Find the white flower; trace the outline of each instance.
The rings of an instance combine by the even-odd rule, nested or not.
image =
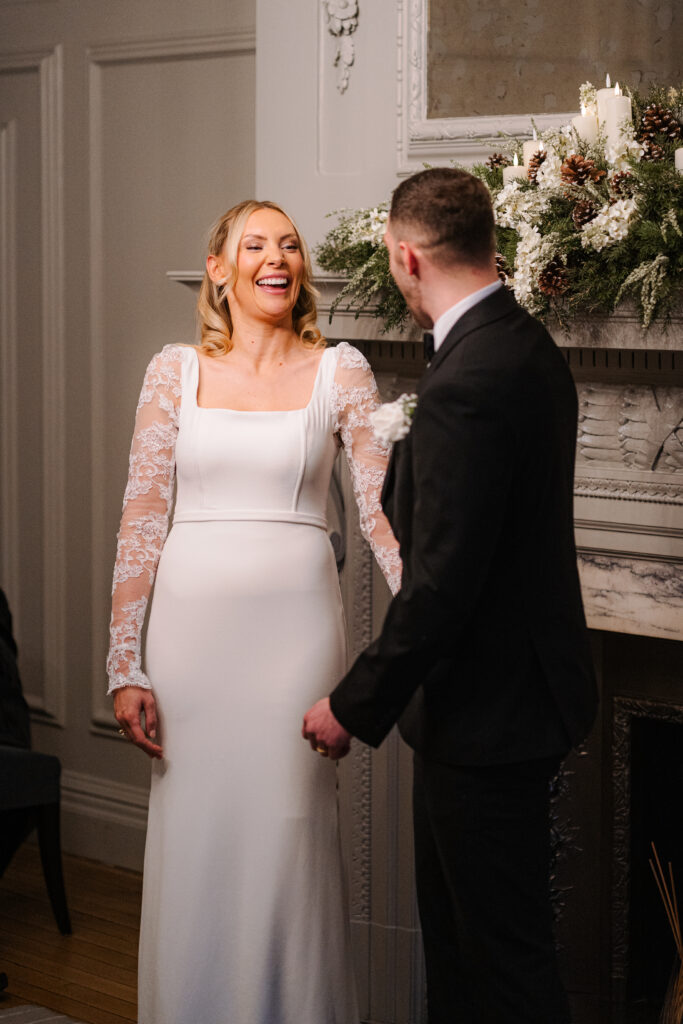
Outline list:
[[[614,145],[607,148],[605,155],[608,162],[613,165],[614,171],[621,171],[629,169],[629,158],[633,159],[640,160],[644,152],[644,146],[633,138],[632,133],[624,132],[621,136],[618,142]]]
[[[545,263],[543,239],[538,229],[529,224],[521,224],[519,228],[520,240],[517,246],[515,258],[515,271],[512,285],[515,296],[522,306],[530,310],[534,309],[538,300],[537,289],[538,276]]]
[[[396,401],[382,404],[369,416],[375,435],[383,444],[388,445],[405,438],[409,432],[412,420],[417,404],[417,394],[403,394]]]
[[[547,207],[547,198],[536,189],[529,189],[521,191],[521,183],[518,179],[514,179],[499,192],[494,201],[494,209],[496,222],[499,226],[513,228],[518,230],[521,224],[529,224],[538,219]]]
[[[582,246],[600,251],[604,248],[626,238],[630,227],[637,213],[637,202],[631,198],[618,200],[611,205],[607,204],[603,206],[595,218],[582,227]]]
[[[560,185],[562,181],[561,174],[562,160],[555,150],[548,150],[546,158],[538,170],[536,179],[539,189],[544,189]]]
[[[352,237],[354,242],[368,242],[378,245],[382,242],[386,229],[388,214],[386,207],[381,206],[362,211],[352,230]]]
[[[539,276],[550,260],[559,256],[566,264],[566,256],[560,252],[561,239],[557,232],[551,232],[543,237],[540,232],[534,225],[522,224],[519,229],[520,239],[517,246],[515,257],[515,273],[511,283],[516,298],[530,313],[538,312],[542,305],[542,298],[539,288]]]

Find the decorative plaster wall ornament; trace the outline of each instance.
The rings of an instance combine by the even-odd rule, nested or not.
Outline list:
[[[355,60],[355,49],[351,37],[358,27],[359,7],[357,0],[323,0],[323,5],[325,9],[328,21],[328,31],[336,41],[336,49],[334,61],[334,65],[337,69],[337,89],[342,94],[347,90],[350,74],[350,69],[353,65]]]

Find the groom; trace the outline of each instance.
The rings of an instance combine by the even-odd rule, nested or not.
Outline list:
[[[319,752],[342,757],[352,735],[377,747],[395,722],[415,753],[414,818],[417,889],[426,958],[429,1024],[568,1024],[571,1015],[557,970],[549,895],[549,783],[569,749],[584,739],[594,718],[597,700],[577,571],[571,508],[578,399],[566,362],[543,326],[523,310],[497,279],[493,212],[485,185],[464,170],[426,170],[402,182],[394,193],[386,235],[392,273],[417,323],[433,330],[434,355],[423,378],[409,435],[395,446],[384,487],[383,506],[400,543],[403,562],[402,588],[390,605],[380,637],[363,652],[329,698],[316,703],[305,716],[303,734]]]

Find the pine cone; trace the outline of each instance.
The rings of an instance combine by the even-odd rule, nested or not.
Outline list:
[[[511,165],[512,162],[510,158],[500,153],[493,153],[486,162],[486,165],[492,170]]]
[[[615,173],[609,181],[610,190],[614,196],[618,198],[631,196],[633,190],[632,186],[635,185],[635,180],[630,171],[621,171]]]
[[[643,142],[654,139],[658,134],[670,139],[680,138],[683,133],[682,126],[671,110],[656,103],[651,103],[643,113],[639,130],[639,140]]]
[[[569,277],[567,269],[562,261],[559,257],[554,257],[546,266],[540,274],[538,280],[540,290],[545,294],[552,297],[556,297],[565,293],[569,286]]]
[[[511,275],[511,271],[504,257],[500,253],[496,253],[495,258],[497,272],[499,278],[504,285],[507,285]]]
[[[656,143],[650,140],[645,140],[643,144],[644,146],[644,152],[642,158],[643,161],[658,162],[665,159],[665,153],[663,148]]]
[[[597,169],[593,160],[582,156],[578,154],[570,154],[566,158],[561,167],[561,176],[562,180],[570,184],[581,185],[589,180],[594,181],[599,181],[607,173],[603,170]]]
[[[542,164],[546,159],[547,153],[544,149],[540,149],[532,155],[529,161],[527,175],[530,182],[534,184],[537,182],[537,174]]]
[[[580,231],[582,227],[596,216],[598,211],[591,201],[586,200],[577,202],[574,207],[572,213],[572,218],[577,231]]]

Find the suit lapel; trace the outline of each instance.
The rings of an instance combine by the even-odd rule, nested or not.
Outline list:
[[[436,353],[427,370],[427,375],[431,376],[464,338],[474,331],[491,324],[519,310],[519,306],[511,292],[506,287],[501,287],[467,311],[455,324]]]

